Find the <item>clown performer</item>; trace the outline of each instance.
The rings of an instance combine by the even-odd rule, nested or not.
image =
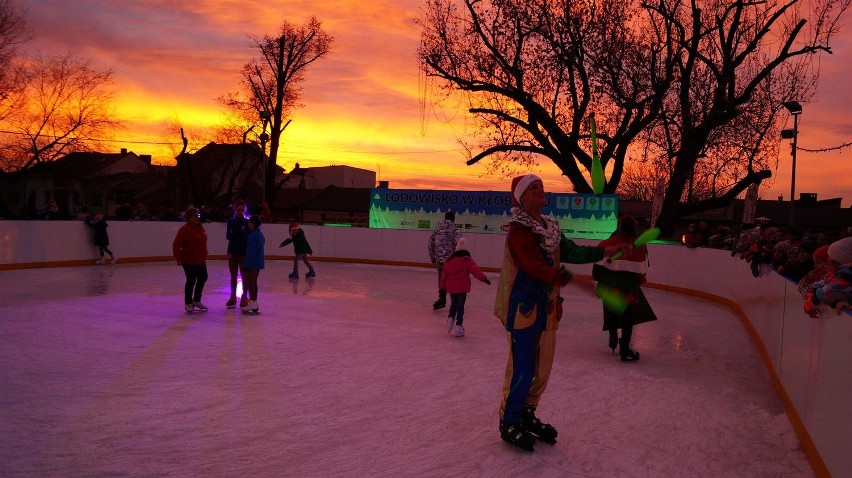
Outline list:
[[[507,232],[500,281],[496,292],[495,313],[506,329],[510,350],[504,381],[500,415],[499,430],[503,440],[524,450],[533,451],[536,439],[552,444],[556,442],[557,431],[553,426],[538,419],[535,412],[549,379],[554,357],[556,332],[563,308],[559,289],[570,281],[572,273],[560,263],[592,263],[630,249],[625,245],[605,247],[579,246],[564,236],[556,219],[541,213],[546,200],[542,179],[533,174],[513,178],[511,190],[513,206]]]

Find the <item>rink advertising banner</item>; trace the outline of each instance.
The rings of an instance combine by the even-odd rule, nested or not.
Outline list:
[[[431,230],[444,219],[445,212],[452,209],[456,214],[456,226],[464,232],[489,233],[502,233],[511,215],[512,200],[509,192],[418,190],[374,188],[371,192],[370,217],[370,227],[374,228]],[[608,237],[617,227],[618,199],[616,195],[605,195],[562,193],[548,193],[543,212],[557,219],[566,236],[574,238],[603,239]]]

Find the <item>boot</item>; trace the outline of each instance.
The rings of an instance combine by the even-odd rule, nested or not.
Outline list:
[[[619,341],[617,334],[610,334],[609,339],[608,345],[611,350],[612,350],[612,354],[615,355],[615,351],[618,345],[618,341]]]
[[[439,299],[435,302],[433,304],[433,309],[436,310],[444,308],[446,305],[446,291],[442,289],[440,290],[439,291]]]
[[[547,443],[555,444],[558,433],[556,429],[551,425],[543,422],[535,416],[535,408],[527,406],[524,409],[522,413],[522,424],[523,428],[536,438]]]
[[[636,361],[640,359],[639,353],[635,351],[632,347],[629,342],[625,341],[624,339],[620,339],[619,353],[622,361]]]
[[[530,452],[534,451],[535,438],[529,433],[519,424],[510,425],[501,421],[499,427],[502,439],[507,442],[517,447]]]

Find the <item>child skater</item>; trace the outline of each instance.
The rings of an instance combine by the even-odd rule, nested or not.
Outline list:
[[[104,252],[108,253],[111,259],[111,263],[115,264],[118,260],[110,250],[108,247],[109,243],[109,239],[107,231],[108,224],[104,218],[103,214],[98,214],[94,216],[94,221],[92,221],[87,217],[84,222],[90,227],[94,229],[94,243],[99,249],[100,258],[96,260],[95,264],[104,264]]]
[[[242,312],[248,314],[257,314],[259,310],[257,301],[258,291],[258,277],[260,270],[264,268],[265,263],[264,254],[265,239],[260,229],[261,221],[258,216],[252,216],[248,221],[249,231],[245,259],[243,263],[244,278],[249,296],[249,300],[247,304],[241,307]]]
[[[304,233],[296,222],[292,222],[289,227],[291,237],[280,243],[279,247],[283,247],[291,243],[294,243],[294,264],[293,271],[288,277],[291,279],[298,279],[298,266],[299,260],[302,260],[309,269],[305,276],[308,279],[316,276],[314,269],[309,261],[307,256],[314,253],[306,238]]]
[[[486,284],[490,285],[490,281],[482,272],[468,250],[466,240],[462,237],[458,241],[453,254],[448,257],[444,264],[440,280],[440,289],[446,291],[450,296],[451,300],[447,322],[448,333],[453,333],[457,337],[464,337],[463,321],[465,304],[467,295],[471,290],[471,283],[470,274]]]

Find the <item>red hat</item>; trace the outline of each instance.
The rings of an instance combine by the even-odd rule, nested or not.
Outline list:
[[[291,231],[295,228],[299,228],[299,226],[297,222],[292,222],[289,226],[289,230]]]
[[[828,251],[830,245],[825,245],[816,249],[812,254],[813,259],[817,259],[823,262],[827,262],[829,260]]]
[[[520,204],[520,199],[523,194],[530,185],[531,184],[536,181],[541,181],[541,178],[534,174],[525,175],[513,178],[511,187],[512,199],[512,203],[514,207],[518,207]]]

